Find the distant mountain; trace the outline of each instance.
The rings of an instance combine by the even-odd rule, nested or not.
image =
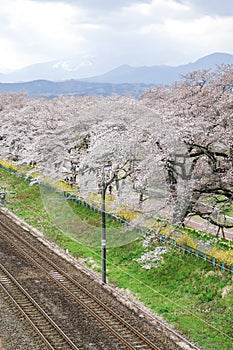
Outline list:
[[[66,60],[49,62],[31,65],[11,73],[7,74],[0,74],[0,82],[4,83],[27,82],[27,81],[40,80],[61,81],[74,79],[91,82],[108,83],[115,84],[124,83],[163,84],[169,84],[180,79],[180,75],[185,74],[191,71],[211,68],[211,69],[215,68],[217,64],[227,63],[233,63],[233,55],[225,53],[214,53],[201,58],[195,62],[175,67],[164,65],[145,66],[139,67],[134,67],[127,65],[123,65],[111,70],[110,62],[103,63],[104,58],[95,58],[85,57],[81,59],[79,58],[74,58]],[[105,66],[105,70],[103,70],[103,66]]]
[[[199,59],[190,66],[193,66],[197,70],[205,68],[216,68],[216,65],[223,64],[232,64],[233,62],[233,56],[232,54],[222,53],[214,53],[203,57]]]
[[[128,65],[122,65],[101,75],[97,75],[90,77],[91,72],[101,71],[101,64],[94,65],[93,61],[85,60],[77,64],[77,60],[63,61],[57,61],[28,66],[22,69],[9,74],[0,74],[0,92],[8,92],[21,91],[25,92],[32,97],[41,96],[49,98],[57,97],[62,94],[69,95],[86,95],[86,94],[106,96],[115,93],[121,95],[129,95],[137,98],[143,92],[153,86],[159,84],[163,85],[170,84],[180,79],[182,75],[195,70],[210,69],[215,69],[218,64],[233,64],[233,55],[224,53],[213,53],[198,60],[192,63],[175,67],[163,65],[158,66],[132,67]]]
[[[87,58],[79,59],[81,58],[73,58],[66,60],[60,60],[30,65],[23,68],[7,74],[0,73],[0,82],[5,83],[25,82],[29,81],[38,80],[42,80],[61,81],[73,79],[80,79],[89,77],[98,74],[103,74],[107,70],[102,68],[103,63],[99,59]],[[107,71],[110,67],[108,65]]]
[[[86,79],[86,81],[93,82],[118,83],[122,83],[126,82],[131,83],[158,84],[170,84],[175,81],[180,80],[181,75],[187,74],[189,72],[196,70],[211,69],[215,69],[217,65],[222,64],[233,64],[233,55],[224,53],[214,53],[199,59],[193,63],[188,64],[175,67],[163,65],[159,66],[132,67],[128,65],[123,65],[104,74]]]
[[[164,66],[132,67],[128,65],[122,65],[102,75],[85,79],[86,81],[93,82],[98,82],[113,83],[117,84],[125,82],[131,83],[135,83],[156,84],[168,84],[176,80],[178,76],[177,71],[175,68],[168,66]]]
[[[124,95],[131,96],[137,98],[141,94],[148,89],[154,85],[152,84],[148,85],[144,84],[130,84],[124,83],[120,84],[102,83],[94,83],[86,82],[75,80],[69,80],[62,82],[55,82],[44,80],[35,80],[35,81],[20,83],[0,83],[0,92],[23,92],[27,93],[31,97],[39,97],[54,98],[60,95],[75,95],[82,96],[87,94],[92,95],[99,96],[97,95],[105,96],[113,94]]]

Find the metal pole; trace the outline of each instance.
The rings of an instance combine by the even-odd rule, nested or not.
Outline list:
[[[105,206],[105,198],[106,190],[105,179],[104,168],[103,170],[102,189],[102,284],[106,284],[106,223]]]

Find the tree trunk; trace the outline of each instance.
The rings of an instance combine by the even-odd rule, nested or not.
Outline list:
[[[174,201],[174,208],[173,212],[172,223],[175,225],[183,226],[184,222],[184,221],[186,217],[190,211],[192,203],[193,190],[191,185],[190,187],[190,181],[186,180],[179,180],[179,182],[177,188],[177,195]]]

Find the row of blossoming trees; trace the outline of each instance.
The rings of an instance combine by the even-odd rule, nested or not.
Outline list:
[[[121,96],[101,97],[83,96],[85,97],[64,96],[51,100],[37,98],[31,99],[23,94],[1,94],[0,99],[0,115],[2,123],[0,127],[1,157],[15,160],[20,163],[36,162],[38,171],[48,178],[63,178],[65,173],[71,172],[84,196],[99,190],[105,185],[115,199],[115,208],[121,206],[129,206],[143,213],[146,218],[150,215],[161,214],[170,215],[173,224],[182,224],[188,215],[198,215],[221,228],[226,227],[233,227],[231,220],[224,214],[232,203],[233,193],[233,89],[233,65],[224,65],[213,71],[197,71],[184,76],[180,82],[168,87],[156,87],[146,92],[137,100]]]

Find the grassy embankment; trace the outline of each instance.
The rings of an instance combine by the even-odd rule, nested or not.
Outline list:
[[[159,267],[147,270],[142,268],[134,259],[139,258],[144,251],[141,239],[125,246],[107,249],[107,274],[108,282],[121,288],[130,290],[135,296],[191,339],[207,350],[232,350],[233,338],[233,322],[232,318],[233,312],[233,276],[228,272],[223,272],[213,269],[210,264],[186,255],[176,249],[170,247]],[[40,191],[37,185],[29,186],[28,182],[20,178],[0,170],[0,187],[6,187],[8,191],[14,191],[16,195],[9,195],[9,201],[7,207],[30,224],[38,228],[50,239],[75,256],[84,258],[87,265],[99,272],[101,271],[101,249],[78,244],[74,239],[64,235],[55,226],[46,212],[41,199]],[[85,208],[71,203],[72,208],[82,220],[94,226],[100,227],[101,223],[99,214],[91,212]],[[107,232],[118,224],[107,221]]]

